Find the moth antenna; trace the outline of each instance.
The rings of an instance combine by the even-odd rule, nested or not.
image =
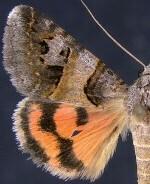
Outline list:
[[[102,25],[96,18],[89,8],[88,7],[83,0],[80,0],[83,5],[86,9],[87,11],[90,15],[94,21],[98,26],[111,40],[120,48],[127,54],[132,58],[138,63],[144,67],[145,70],[146,66],[141,60],[140,60],[129,51],[115,39]]]

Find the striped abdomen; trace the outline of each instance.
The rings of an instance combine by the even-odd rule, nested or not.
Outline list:
[[[135,148],[136,160],[137,164],[137,168],[138,184],[150,184],[150,126],[148,124],[144,123],[144,124],[137,125],[136,128],[135,128],[132,130],[133,142]]]

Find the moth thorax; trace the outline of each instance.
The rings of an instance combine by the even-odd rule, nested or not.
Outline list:
[[[138,184],[149,184],[150,178],[150,163],[149,165],[150,157],[150,141],[149,137],[150,133],[150,86],[150,65],[145,68],[145,69],[138,80],[129,88],[127,106],[129,110],[130,120],[130,129],[132,133],[133,142],[135,150],[136,160],[137,166],[137,170]]]
[[[144,72],[141,75],[139,79],[129,88],[128,99],[128,105],[129,113],[132,113],[139,121],[143,121],[149,122],[150,120],[150,65],[149,65],[145,68]],[[148,118],[146,121],[145,118]]]

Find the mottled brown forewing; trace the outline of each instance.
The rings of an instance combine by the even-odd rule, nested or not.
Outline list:
[[[25,6],[18,6],[10,13],[5,30],[4,39],[4,65],[6,69],[11,76],[12,83],[16,87],[18,91],[25,95],[45,99],[50,99],[87,104],[98,105],[106,99],[109,98],[117,97],[125,92],[126,87],[123,83],[110,69],[106,68],[105,64],[82,46],[71,36],[65,32],[62,28],[58,27],[53,21],[40,15],[37,11],[31,7]]]

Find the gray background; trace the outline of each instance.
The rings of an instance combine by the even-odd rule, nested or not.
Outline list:
[[[50,17],[59,25],[72,35],[87,48],[100,58],[124,80],[128,84],[132,84],[134,80],[138,77],[137,73],[141,67],[113,44],[97,27],[91,20],[79,0],[46,0],[41,1],[35,0],[31,1],[25,0],[0,0],[0,35],[2,40],[3,31],[9,11],[16,5],[21,4],[25,4],[34,6],[46,15]],[[27,155],[22,155],[20,151],[17,148],[14,134],[12,131],[12,123],[11,116],[17,104],[23,97],[17,93],[15,89],[11,84],[8,76],[5,72],[2,65],[2,56],[1,54],[0,81],[0,184],[53,184],[57,183],[64,184],[62,183],[71,184],[84,184],[89,182],[77,180],[65,182],[56,178],[36,167],[31,160],[27,160]],[[89,6],[106,28],[122,43],[134,53],[143,60],[148,63],[150,56],[149,48],[150,48],[150,0],[141,1],[143,0],[127,0],[123,1],[117,0],[86,0]],[[134,152],[131,135],[129,134],[125,142],[120,140],[113,158],[109,162],[102,177],[94,182],[96,184],[136,184],[136,166]],[[0,42],[1,51],[2,49],[2,42]]]

